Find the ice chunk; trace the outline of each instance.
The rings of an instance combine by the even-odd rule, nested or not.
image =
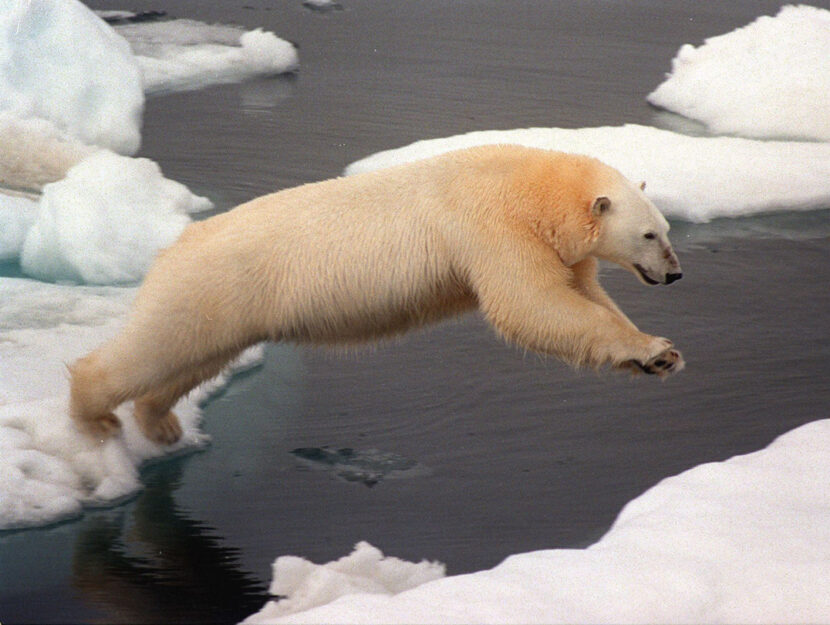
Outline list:
[[[0,398],[0,530],[46,524],[80,514],[85,505],[114,503],[140,489],[138,469],[143,461],[179,450],[205,445],[207,438],[199,428],[200,415],[199,404],[214,390],[227,381],[228,373],[203,385],[177,404],[176,410],[184,428],[184,436],[174,447],[164,448],[145,439],[138,430],[128,403],[117,410],[124,426],[121,434],[102,445],[94,443],[75,429],[68,416],[68,384],[65,365],[90,351],[121,328],[135,292],[134,288],[61,286],[22,279],[0,278]],[[255,347],[243,354],[233,367],[248,367],[262,359],[262,347]]]
[[[775,17],[763,16],[748,25],[726,34],[707,39],[702,46],[683,45],[673,61],[671,75],[646,98],[650,103],[704,122],[712,132],[739,134],[751,137],[795,137],[830,141],[830,11],[802,5],[783,7]]]
[[[365,542],[359,542],[351,554],[340,559],[323,565],[316,565],[302,558],[287,556],[278,558],[273,565],[273,579],[270,589],[271,595],[285,597],[281,600],[268,602],[260,612],[248,619],[244,623],[259,623],[329,603],[340,597],[356,593],[367,594],[393,595],[443,577],[446,569],[443,564],[425,561],[414,563],[391,557],[385,557],[380,550]]]
[[[27,234],[36,219],[39,208],[37,202],[29,198],[0,194],[0,261],[12,260],[18,257],[23,246]]]
[[[45,185],[37,219],[26,237],[21,256],[21,267],[26,274],[44,280],[81,282],[91,284],[129,283],[137,281],[143,276],[158,251],[175,241],[189,221],[188,212],[211,207],[207,199],[193,195],[185,186],[163,177],[157,164],[147,159],[130,159],[102,149],[72,168],[64,180]]]
[[[770,142],[731,137],[692,137],[665,130],[636,125],[582,129],[534,128],[498,131],[481,131],[444,138],[419,141],[403,147],[373,154],[348,166],[345,173],[349,175],[377,169],[432,156],[452,150],[486,144],[510,143],[593,156],[620,170],[626,177],[635,182],[647,181],[646,192],[666,216],[693,222],[706,222],[717,217],[736,217],[773,211],[824,209],[830,207],[830,143]]]
[[[77,0],[28,0],[24,2],[0,2],[0,109],[21,118],[37,117],[51,121],[56,127],[86,143],[103,146],[124,154],[133,154],[139,149],[141,119],[144,101],[140,69],[126,41],[101,19]]]
[[[830,489],[824,488],[830,467],[830,420],[812,422],[784,435],[764,450],[718,463],[705,464],[665,480],[628,504],[604,538],[586,550],[562,549],[513,555],[496,568],[471,574],[438,579],[397,594],[380,594],[355,587],[352,592],[311,610],[294,614],[275,610],[282,603],[270,604],[246,623],[663,623],[826,622],[830,609]],[[313,589],[306,562],[278,558],[274,581],[287,569],[286,578],[306,580],[301,586],[275,584],[272,590],[300,598]]]
[[[142,69],[145,91],[151,93],[200,88],[210,84],[238,81],[258,75],[275,75],[295,70],[298,65],[298,54],[293,44],[277,37],[274,33],[258,29],[248,32],[232,26],[212,25],[188,19],[167,20],[115,26],[116,30],[128,40]]]

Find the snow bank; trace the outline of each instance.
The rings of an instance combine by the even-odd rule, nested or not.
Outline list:
[[[155,93],[200,88],[211,84],[240,81],[258,75],[274,75],[296,70],[299,63],[296,49],[293,44],[278,37],[273,33],[258,29],[248,32],[232,26],[211,25],[188,19],[117,25],[114,29],[129,42],[141,68],[146,93]]]
[[[347,175],[378,169],[435,155],[452,150],[485,144],[512,143],[547,149],[591,155],[618,169],[632,181],[647,181],[646,192],[666,216],[693,222],[706,222],[717,217],[736,217],[766,212],[830,208],[830,143],[768,142],[731,137],[693,137],[654,128],[635,125],[579,129],[535,128],[498,131],[481,131],[444,138],[419,141],[404,147],[377,153],[349,165],[346,170]]]
[[[126,41],[101,19],[77,0],[27,0],[0,3],[0,109],[19,118],[39,118],[49,120],[60,130],[88,144],[103,146],[124,154],[133,154],[139,149],[141,118],[144,100],[140,69]]]
[[[0,278],[0,396],[0,529],[41,525],[80,515],[84,506],[109,504],[134,493],[140,488],[138,469],[142,462],[180,450],[204,445],[208,439],[199,429],[200,414],[198,404],[227,379],[227,374],[201,387],[179,403],[176,410],[183,423],[184,437],[174,447],[163,448],[148,441],[139,432],[128,404],[118,409],[118,413],[124,425],[122,434],[99,446],[78,432],[68,418],[68,383],[65,365],[92,350],[121,327],[136,289],[61,286],[22,279]],[[236,366],[249,366],[261,359],[261,348],[255,348],[245,353]]]
[[[269,601],[262,610],[245,621],[245,623],[260,623],[329,603],[342,596],[353,594],[370,594],[393,595],[443,577],[446,569],[442,564],[431,562],[412,563],[392,557],[385,557],[381,551],[365,542],[359,542],[351,554],[333,562],[323,565],[316,565],[302,558],[287,556],[278,558],[273,565],[273,580],[269,590],[272,596],[287,597],[279,601]]]
[[[688,44],[682,46],[673,61],[671,74],[647,99],[652,104],[701,121],[713,132],[739,134],[752,137],[795,137],[830,141],[830,11],[802,5],[783,7],[776,17],[764,16],[744,27],[724,35],[709,38],[698,49]]]
[[[194,195],[183,185],[163,177],[157,164],[147,159],[132,159],[101,150],[74,166],[63,180],[45,186],[36,219],[26,237],[21,256],[21,267],[26,274],[43,280],[106,284],[135,282],[141,279],[159,250],[173,243],[190,220],[187,213],[212,207],[209,200]]]
[[[830,419],[807,424],[779,438],[765,450],[717,463],[703,465],[663,481],[627,505],[605,537],[588,549],[541,551],[512,556],[492,570],[435,580],[399,594],[371,594],[341,583],[342,597],[316,609],[282,617],[271,607],[249,618],[246,623],[666,623],[693,622],[701,623],[772,622],[826,623],[830,615],[830,489],[824,488],[830,468]],[[289,587],[284,614],[293,611],[292,598],[307,597],[318,589],[310,577],[299,576],[304,584]],[[397,570],[373,571],[379,586]],[[314,566],[302,561],[287,560],[295,570]],[[275,589],[283,570],[275,565]],[[339,595],[330,587],[326,587],[325,598]]]

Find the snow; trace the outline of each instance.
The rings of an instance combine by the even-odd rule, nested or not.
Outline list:
[[[262,610],[245,621],[247,623],[258,623],[329,603],[344,595],[359,593],[390,595],[405,591],[430,581],[444,577],[445,568],[441,563],[427,562],[413,563],[392,557],[385,557],[381,551],[365,542],[359,542],[351,554],[333,562],[323,565],[316,565],[304,559],[291,556],[280,557],[273,563],[273,579],[269,592],[272,596],[288,598],[278,601],[269,601]]]
[[[388,583],[414,564],[403,562],[373,571],[368,592],[347,578],[314,578],[340,566],[343,561],[317,567],[303,560],[280,558],[275,562],[272,592],[289,595],[287,600],[269,604],[245,623],[668,623],[691,622],[722,623],[781,622],[826,623],[830,614],[830,489],[824,488],[830,468],[830,420],[819,420],[778,437],[767,449],[716,463],[705,464],[666,479],[626,505],[607,534],[590,548],[540,551],[511,556],[494,569],[429,581],[405,592]],[[305,606],[326,600],[327,604],[301,612]]]
[[[198,428],[201,416],[198,404],[229,379],[227,373],[197,389],[178,404],[176,411],[182,421],[184,436],[174,447],[163,448],[146,440],[138,429],[128,403],[117,410],[123,424],[123,432],[100,446],[78,431],[68,417],[68,382],[65,365],[86,354],[120,329],[135,293],[135,288],[95,287],[75,287],[43,283],[26,279],[0,278],[0,416],[0,529],[43,525],[78,516],[85,506],[112,504],[140,490],[139,467],[147,460],[205,445],[209,438]],[[234,366],[249,367],[261,360],[261,346],[247,351]]]
[[[297,52],[293,44],[278,37],[274,33],[257,29],[249,32],[233,26],[211,25],[188,19],[175,19],[131,24],[117,25],[113,28],[130,43],[142,72],[145,91],[149,94],[199,88],[212,84],[237,81],[260,75],[276,75],[296,70],[299,63]]]
[[[12,260],[18,256],[23,246],[27,234],[37,218],[39,208],[36,202],[24,197],[5,195],[0,195],[0,261]]]
[[[746,26],[726,34],[710,38],[697,48],[689,44],[682,46],[673,61],[671,75],[646,98],[652,104],[703,122],[711,132],[737,134],[753,137],[794,137],[830,141],[830,11],[802,5],[783,7],[775,17],[763,16]]]
[[[733,137],[694,137],[655,128],[636,125],[573,129],[550,128],[480,131],[450,137],[419,141],[403,147],[376,153],[349,165],[345,170],[346,175],[379,169],[435,155],[452,150],[485,144],[511,143],[593,156],[620,170],[630,181],[647,181],[646,193],[667,217],[700,223],[721,217],[737,217],[767,212],[825,209],[830,207],[830,143],[783,141],[770,142]]]
[[[20,259],[21,267],[26,274],[43,280],[100,284],[131,283],[141,279],[159,250],[172,244],[190,221],[187,213],[212,207],[209,200],[194,195],[183,185],[163,177],[157,164],[147,159],[124,157],[102,149],[71,168],[64,179],[44,186],[37,217],[27,234]]]
[[[29,0],[22,2],[0,2],[0,110],[23,119],[33,117],[49,120],[60,130],[88,144],[103,146],[124,154],[134,154],[140,146],[140,131],[144,100],[140,69],[126,41],[102,20],[77,0]]]
[[[213,207],[210,201],[163,177],[157,165],[146,159],[130,159],[114,153],[132,154],[138,149],[145,90],[153,93],[246,79],[256,75],[273,75],[297,68],[296,47],[269,32],[183,20],[148,22],[112,27],[76,0],[35,0],[0,4],[0,198],[0,260],[20,259],[22,271],[42,280],[105,284],[139,281],[158,251],[172,243],[190,220],[187,214]],[[122,12],[107,17],[127,17]]]

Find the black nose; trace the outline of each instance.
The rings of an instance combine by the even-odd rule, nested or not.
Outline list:
[[[683,273],[668,273],[670,274],[666,274],[666,278],[665,282],[667,285],[672,283],[682,278]]]

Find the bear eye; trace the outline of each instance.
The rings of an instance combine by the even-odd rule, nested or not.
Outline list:
[[[656,237],[655,233],[651,232],[647,232],[649,233],[644,234],[644,238],[650,240],[652,240],[656,238]]]

